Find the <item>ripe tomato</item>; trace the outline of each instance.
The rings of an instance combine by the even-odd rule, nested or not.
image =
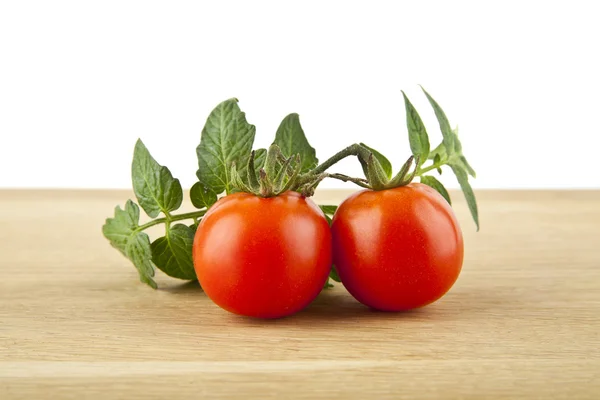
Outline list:
[[[461,230],[451,207],[441,195],[428,186],[418,183],[412,183],[406,186],[380,191],[363,190],[352,195],[341,204],[333,218],[332,227],[334,263],[344,286],[360,302],[372,308],[384,311],[399,311],[422,307],[439,299],[453,286],[461,271],[463,260],[463,239]]]
[[[287,192],[275,197],[263,198],[247,193],[236,193],[223,198],[210,208],[198,227],[193,246],[193,259],[196,273],[200,283],[209,298],[225,310],[242,315],[263,318],[277,318],[287,316],[302,310],[320,293],[328,276],[332,263],[331,232],[323,213],[313,201],[295,192]]]

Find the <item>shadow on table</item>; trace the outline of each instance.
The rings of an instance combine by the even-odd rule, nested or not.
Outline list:
[[[206,296],[204,292],[199,285],[198,281],[190,281],[183,283],[174,283],[176,284],[169,283],[160,285],[160,290],[174,295],[199,295],[204,297]]]
[[[360,303],[342,288],[336,288],[323,291],[306,309],[294,316],[300,320],[305,319],[313,321],[317,323],[321,322],[326,323],[335,320],[363,321],[373,319],[381,320],[390,319],[406,319],[423,318],[426,313],[423,309],[396,313],[385,312],[372,309]]]
[[[407,319],[427,319],[428,312],[425,310],[414,310],[406,312],[396,313],[383,312],[371,309],[361,304],[342,288],[337,288],[323,291],[307,308],[296,314],[284,318],[268,320],[236,316],[230,316],[239,323],[243,323],[250,326],[283,325],[303,325],[308,327],[331,326],[332,323],[338,322],[344,324],[358,324],[370,321],[396,320]]]
[[[252,325],[257,324],[300,322],[318,325],[344,320],[357,323],[373,320],[403,320],[407,321],[416,320],[422,321],[432,319],[440,320],[460,318],[470,315],[488,312],[490,308],[494,308],[510,306],[509,296],[487,290],[455,290],[448,294],[437,302],[424,308],[403,312],[384,312],[372,309],[363,305],[353,298],[339,283],[335,288],[323,290],[315,300],[304,310],[294,315],[284,318],[272,320],[255,319],[231,315],[235,319]],[[161,290],[174,295],[201,297],[203,301],[210,301],[200,287],[199,282],[195,281],[181,284],[163,285]]]

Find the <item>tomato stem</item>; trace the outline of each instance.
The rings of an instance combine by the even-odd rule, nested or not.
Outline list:
[[[418,176],[420,176],[432,170],[439,168],[447,163],[448,162],[441,161],[437,163],[436,163],[424,168],[419,168],[416,174]]]
[[[318,175],[325,172],[329,168],[346,157],[353,156],[363,155],[364,159],[368,159],[368,150],[358,144],[354,144],[347,147],[334,155],[311,171],[311,175]]]
[[[453,155],[449,155],[451,156],[445,156],[440,159],[436,162],[434,162],[430,165],[424,168],[419,168],[417,171],[416,176],[421,176],[426,173],[433,170],[438,169],[443,166],[446,165],[453,163],[456,159],[457,158]]]
[[[356,178],[348,176],[343,174],[335,173],[332,174],[326,173],[325,176],[331,178],[340,180],[344,182],[352,182],[361,187],[366,188],[370,188],[370,187],[367,180],[362,178]]]
[[[204,216],[207,210],[202,210],[186,213],[174,215],[169,214],[169,217],[160,218],[150,221],[147,223],[139,226],[134,232],[138,232],[159,224],[164,223],[188,219],[192,219],[196,222],[198,217]]]

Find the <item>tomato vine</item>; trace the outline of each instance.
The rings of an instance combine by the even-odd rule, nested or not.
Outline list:
[[[181,207],[183,200],[183,190],[179,180],[173,177],[170,170],[156,161],[139,138],[135,146],[131,168],[132,184],[137,201],[127,200],[124,208],[117,206],[112,217],[108,218],[101,229],[111,245],[131,261],[138,271],[141,281],[156,289],[155,267],[172,277],[188,280],[196,279],[192,259],[192,244],[195,232],[205,213],[220,197],[241,191],[264,197],[277,196],[287,191],[296,191],[307,197],[312,196],[322,180],[329,178],[353,183],[360,187],[375,190],[384,190],[408,184],[418,177],[421,182],[435,189],[450,203],[450,196],[440,181],[428,173],[436,171],[441,175],[443,167],[449,167],[455,175],[461,187],[476,225],[479,230],[478,209],[474,193],[469,182],[469,176],[476,177],[475,172],[463,154],[457,129],[452,129],[444,111],[428,92],[422,89],[436,116],[444,140],[431,151],[427,131],[417,111],[403,91],[410,149],[412,154],[394,176],[390,162],[383,154],[363,143],[352,144],[320,163],[302,128],[298,114],[293,113],[283,118],[270,149],[253,149],[256,127],[247,121],[235,98],[223,101],[212,110],[201,133],[200,142],[196,149],[198,159],[197,182],[190,188],[190,199],[197,211],[179,214],[172,213]],[[363,169],[364,177],[354,177],[339,173],[327,172],[334,164],[347,157],[356,157]],[[151,242],[145,230],[158,224],[165,224],[165,234]],[[321,205],[325,216],[329,221],[335,212],[337,206]],[[140,225],[140,207],[152,219]],[[331,278],[339,282],[338,277],[332,272]],[[178,223],[190,219],[188,224]]]

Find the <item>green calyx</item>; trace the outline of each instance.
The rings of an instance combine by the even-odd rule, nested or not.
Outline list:
[[[385,170],[380,159],[383,156],[379,154],[380,157],[376,156],[374,152],[370,152],[366,161],[360,160],[367,178],[368,184],[371,189],[377,191],[390,189],[407,185],[413,180],[416,174],[419,161],[419,157],[410,156],[396,175],[390,178],[391,174]],[[409,172],[413,163],[414,161],[415,167],[411,172]],[[362,157],[359,153],[359,159]]]
[[[234,162],[231,168],[231,180],[234,191],[250,193],[260,197],[274,197],[291,190],[298,190],[307,183],[299,179],[302,163],[301,156],[297,154],[287,157],[284,156],[280,148],[277,144],[272,144],[268,150],[263,165],[255,165],[255,151],[252,151],[247,164],[243,169],[238,169]]]

